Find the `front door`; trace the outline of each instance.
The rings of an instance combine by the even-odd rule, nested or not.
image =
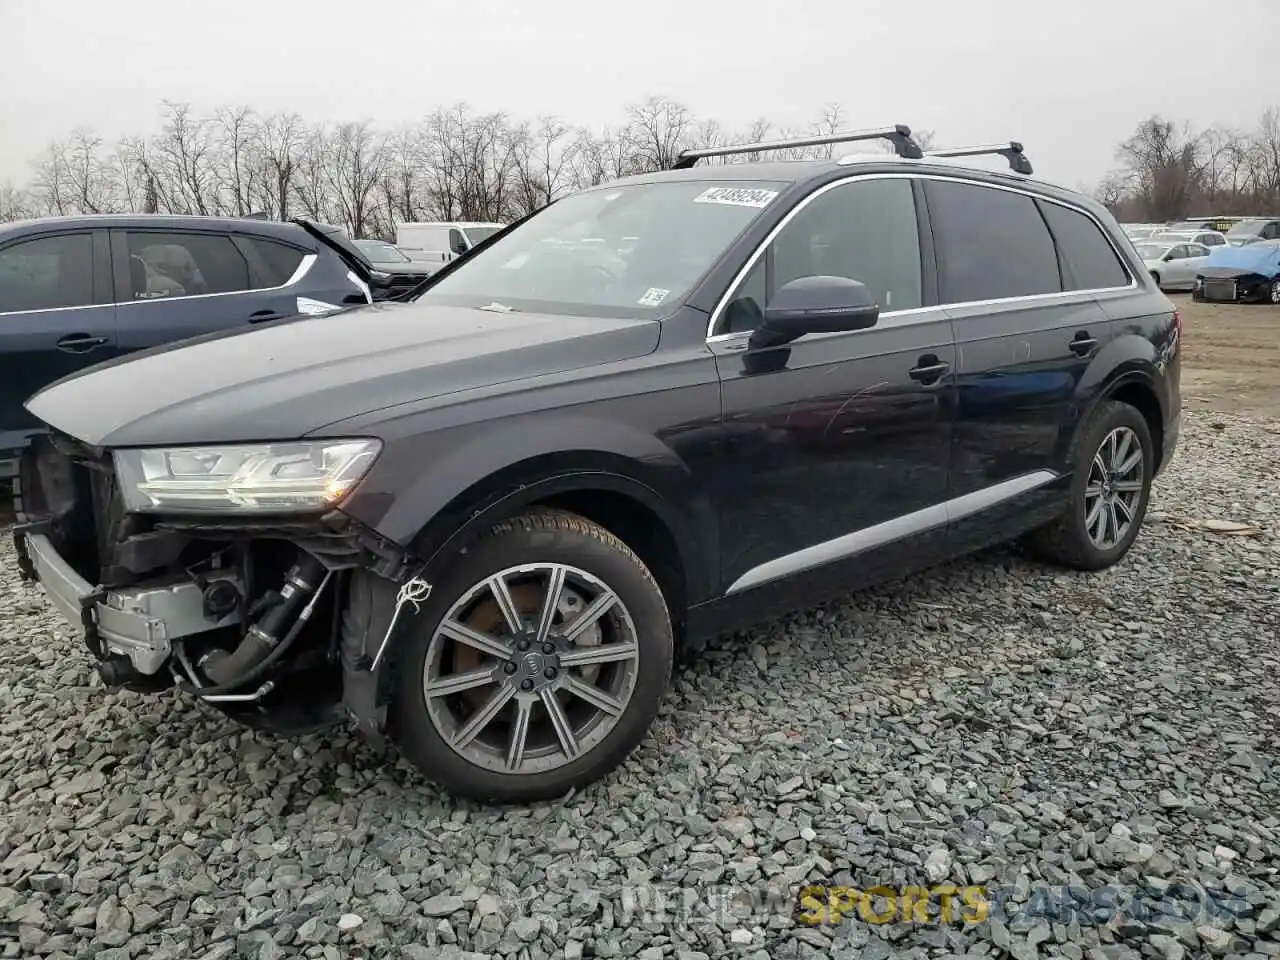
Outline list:
[[[905,548],[927,563],[926,539],[942,539],[952,411],[954,350],[949,321],[940,309],[929,308],[912,181],[902,177],[864,177],[841,182],[813,193],[761,252],[729,297],[710,339],[721,377],[726,451],[717,485],[720,515],[722,589],[734,595],[763,585],[786,593],[794,575],[823,571],[809,583],[854,586],[897,562]],[[882,311],[877,324],[868,330],[805,336],[781,348],[753,349],[747,340],[774,291],[788,281],[813,274],[862,280],[876,297]]]
[[[38,421],[23,408],[24,401],[47,384],[112,357],[116,347],[115,308],[111,301],[109,254],[104,232],[80,231],[17,239],[0,249],[0,460],[25,443],[25,437],[39,429]]]

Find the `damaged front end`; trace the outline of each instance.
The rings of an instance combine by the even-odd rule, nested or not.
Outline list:
[[[368,616],[347,616],[352,589],[394,598],[398,584],[411,578],[409,560],[399,548],[333,508],[301,515],[205,511],[148,513],[127,508],[129,478],[122,480],[112,454],[57,433],[37,439],[23,457],[16,485],[18,521],[14,536],[21,574],[39,582],[55,607],[80,630],[105,684],[155,692],[175,685],[252,727],[294,733],[352,718],[363,733],[377,737],[382,728],[382,697],[374,663],[391,631],[375,636]]]

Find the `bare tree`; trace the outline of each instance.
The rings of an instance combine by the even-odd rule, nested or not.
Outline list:
[[[254,153],[259,169],[259,179],[265,206],[280,220],[290,219],[291,201],[294,190],[294,178],[305,141],[305,124],[297,114],[278,114],[267,118],[258,124]]]
[[[635,166],[634,172],[667,169],[674,163],[682,149],[690,145],[688,139],[692,122],[688,109],[683,105],[663,97],[652,97],[642,103],[627,108],[628,123],[623,138]]]
[[[39,201],[26,190],[18,188],[12,182],[6,181],[0,184],[0,222],[9,222],[37,217],[39,208]]]
[[[323,168],[333,208],[340,222],[356,237],[364,237],[375,208],[375,190],[380,178],[384,153],[384,142],[382,137],[373,131],[368,121],[338,124],[328,139],[328,150]]]

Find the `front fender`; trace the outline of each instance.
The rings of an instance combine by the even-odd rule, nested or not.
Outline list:
[[[502,515],[555,494],[584,490],[608,491],[625,495],[647,508],[666,525],[681,552],[691,598],[709,596],[716,525],[711,499],[701,490],[692,470],[672,444],[629,423],[562,411],[467,425],[392,444],[344,511],[410,551],[418,561],[429,561]],[[699,445],[692,428],[681,433],[684,442]]]

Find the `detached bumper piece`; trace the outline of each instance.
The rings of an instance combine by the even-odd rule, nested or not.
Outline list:
[[[83,629],[92,652],[110,665],[112,657],[124,658],[138,674],[152,676],[162,669],[173,652],[173,641],[239,623],[239,611],[235,610],[215,619],[206,615],[206,590],[189,581],[126,589],[101,590],[88,583],[58,553],[47,536],[37,533],[19,534],[19,565],[26,572],[30,573],[68,623]],[[206,580],[240,592],[243,588],[234,572],[212,573]]]

